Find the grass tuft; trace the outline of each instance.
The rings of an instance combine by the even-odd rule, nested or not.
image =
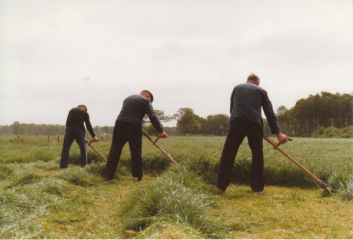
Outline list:
[[[77,167],[72,167],[70,168],[61,170],[61,172],[56,176],[59,178],[67,181],[75,185],[81,186],[84,187],[88,187],[93,186],[101,182],[102,182],[102,178],[97,175],[93,175],[91,174],[87,171],[85,171],[85,168]]]
[[[203,234],[193,228],[189,225],[180,223],[176,223],[171,221],[167,219],[165,222],[159,222],[155,223],[148,227],[144,231],[138,232],[129,232],[127,231],[125,236],[129,237],[129,234],[135,238],[142,239],[200,239],[204,238]]]
[[[333,188],[335,192],[345,200],[353,200],[353,174],[344,177],[339,174],[333,174],[329,181],[330,184]]]
[[[208,237],[213,236],[216,228],[213,217],[209,213],[209,209],[213,203],[210,197],[201,191],[205,186],[199,177],[182,166],[175,166],[160,177],[146,184],[142,185],[134,191],[123,205],[121,216],[123,223],[123,230],[128,230],[141,231],[154,224],[160,222],[165,222],[166,220],[188,225]]]
[[[41,178],[40,176],[34,173],[28,173],[18,179],[8,186],[7,188],[10,188],[16,186],[30,184],[34,183],[40,180]]]
[[[8,178],[12,173],[13,172],[13,168],[9,166],[4,164],[0,164],[0,180],[2,180]]]

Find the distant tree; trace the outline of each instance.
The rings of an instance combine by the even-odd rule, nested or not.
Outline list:
[[[105,126],[101,127],[101,134],[104,135],[112,135],[114,130],[114,127],[112,126]]]
[[[180,134],[180,133],[177,129],[176,127],[163,127],[164,131],[169,135],[167,136],[179,136]],[[142,128],[150,135],[153,136],[157,136],[158,134],[154,127],[150,124],[151,125],[147,125]]]
[[[215,115],[211,115],[207,116],[205,123],[204,121],[203,129],[203,133],[216,135],[219,136],[226,135],[227,133],[228,126],[229,120],[229,116],[228,116],[224,114],[219,114]]]
[[[168,122],[172,120],[173,118],[172,116],[166,115],[165,114],[163,110],[155,110],[155,114],[156,113],[158,117],[161,122]]]
[[[12,133],[16,135],[17,135],[21,133],[21,127],[19,122],[17,121],[16,121],[11,125]]]
[[[278,107],[277,112],[277,116],[279,116],[284,115],[287,110],[288,112],[288,110],[284,105],[280,105],[282,106]]]
[[[289,134],[290,129],[286,126],[290,125],[290,120],[289,122],[290,117],[288,117],[288,113],[289,113],[287,108],[283,105],[277,109],[277,116],[281,131],[281,132]],[[267,131],[266,135],[271,133],[269,126],[268,126],[266,118],[264,122],[264,127]]]
[[[170,136],[179,136],[180,134],[180,133],[177,129],[176,127],[164,127],[165,132]]]
[[[6,125],[4,126],[0,126],[0,134],[11,134],[12,132],[11,128],[9,127],[11,126]]]
[[[174,119],[178,120],[186,114],[193,113],[193,110],[190,108],[180,108],[173,116]]]
[[[177,130],[184,135],[189,134],[197,134],[201,133],[202,126],[204,119],[195,114],[193,110],[189,108],[182,108],[178,110],[177,115],[178,120],[177,121]]]
[[[148,124],[143,127],[144,131],[146,131],[149,135],[153,136],[157,136],[158,134],[158,133],[155,129],[152,124]]]
[[[174,117],[173,116],[165,115],[164,111],[162,110],[154,110],[156,114],[161,122],[168,122],[174,119]],[[146,114],[143,119],[143,120],[147,125],[151,124],[150,120],[149,119],[147,114]]]

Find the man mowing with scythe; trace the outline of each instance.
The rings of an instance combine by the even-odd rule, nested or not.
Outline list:
[[[139,95],[131,95],[124,100],[122,109],[116,120],[113,135],[111,146],[106,166],[103,172],[103,177],[108,181],[114,178],[120,158],[123,147],[128,142],[130,147],[132,166],[132,176],[141,181],[143,176],[142,163],[142,123],[143,117],[147,114],[152,124],[159,134],[157,138],[167,138],[168,136],[164,131],[162,126],[152,106],[153,98],[152,93],[147,90],[143,90]]]
[[[85,167],[87,163],[87,154],[85,138],[85,133],[84,122],[86,125],[87,129],[92,137],[92,141],[98,141],[98,138],[96,137],[92,127],[86,105],[79,105],[78,107],[70,110],[67,118],[65,135],[64,139],[62,152],[61,156],[60,167],[63,168],[67,168],[69,163],[69,151],[72,144],[75,139],[80,148],[81,160],[81,167]]]
[[[252,73],[248,78],[246,83],[235,86],[231,95],[230,108],[231,113],[226,141],[222,153],[220,162],[216,193],[224,193],[230,182],[232,170],[237,152],[244,138],[247,137],[252,154],[251,179],[251,189],[257,194],[262,195],[264,187],[264,178],[263,174],[264,168],[263,145],[263,123],[261,113],[262,108],[268,121],[272,134],[275,134],[280,144],[286,143],[289,139],[286,135],[281,133],[272,105],[265,90],[259,87],[260,81],[259,77]]]

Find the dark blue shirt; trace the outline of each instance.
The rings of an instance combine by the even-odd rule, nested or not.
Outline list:
[[[255,122],[259,123],[263,129],[263,122],[261,112],[262,107],[265,114],[272,133],[273,134],[279,133],[280,131],[278,124],[277,118],[273,110],[272,104],[268,97],[267,92],[259,86],[251,82],[241,84],[237,85],[233,90],[231,97],[230,111],[231,115],[230,118],[230,122],[237,118],[246,119]]]
[[[131,95],[124,100],[123,105],[123,106],[119,115],[118,116],[117,121],[132,122],[130,123],[142,124],[143,117],[147,114],[152,124],[159,134],[163,132],[163,127],[158,118],[158,117],[155,112],[149,99],[141,95]]]
[[[68,127],[72,126],[76,126],[85,131],[84,125],[84,121],[85,122],[87,129],[92,137],[96,136],[95,135],[92,126],[90,122],[90,118],[88,112],[80,108],[74,108],[70,110],[67,118],[66,125]]]

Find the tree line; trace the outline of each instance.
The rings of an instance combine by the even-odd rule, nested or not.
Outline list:
[[[14,123],[10,125],[0,126],[0,134],[5,134],[26,135],[61,135],[65,133],[65,126],[56,124],[57,125],[49,124],[36,124],[30,123],[32,124],[21,123],[17,121],[14,122]]]
[[[188,108],[182,108],[177,111],[177,113],[171,116],[164,114],[164,111],[156,110],[156,113],[161,121],[162,122],[167,122],[173,120],[177,120],[177,127],[165,127],[165,131],[167,131],[169,135],[195,135],[202,134],[222,136],[226,134],[229,118],[226,114],[210,115],[206,119],[196,115],[192,109]],[[0,126],[0,134],[30,135],[63,135],[65,132],[65,125],[39,124],[28,124],[15,121],[12,125]],[[115,126],[95,126],[93,128],[97,136],[108,135],[112,135]],[[149,134],[156,135],[156,133],[147,116],[146,116],[144,120],[145,121],[144,128]]]
[[[17,121],[16,120],[13,124],[4,126],[0,126],[0,134],[4,134],[27,135],[46,135],[50,136],[55,135],[64,135],[65,133],[66,126],[65,125],[51,124],[36,124],[30,123],[32,124],[21,123]],[[96,135],[101,135],[112,134],[113,132],[114,127],[110,126],[96,126],[92,128],[95,130]]]
[[[284,106],[280,106],[277,111],[277,117],[283,132],[290,134],[293,136],[306,137],[312,136],[318,129],[331,128],[342,129],[353,125],[353,93],[349,94],[340,94],[338,93],[334,94],[327,92],[322,92],[315,95],[311,95],[307,98],[298,100],[293,108],[288,110]]]
[[[280,106],[277,110],[277,116],[281,131],[291,136],[302,137],[353,137],[353,93],[349,94],[334,94],[327,92],[322,92],[315,95],[311,95],[305,99],[301,99],[296,102],[295,106],[288,110],[284,105]],[[191,134],[210,134],[219,136],[226,135],[228,126],[229,116],[224,114],[211,115],[206,118],[203,118],[195,114],[191,108],[182,108],[173,116],[177,121],[177,129],[182,135]],[[264,119],[265,133],[271,135],[266,119]]]
[[[162,121],[178,120],[176,127],[170,127],[165,129],[169,135],[211,135],[222,136],[226,135],[228,126],[229,116],[224,114],[210,115],[206,118],[203,118],[195,114],[193,109],[189,108],[180,108],[174,115],[170,116],[165,116],[163,111],[158,111],[157,114]],[[147,119],[145,119],[148,125],[144,129],[150,134],[156,134],[156,133],[153,127]]]
[[[311,95],[305,99],[301,99],[296,102],[295,106],[289,109],[282,105],[277,110],[278,121],[282,131],[290,136],[305,137],[325,137],[340,136],[353,137],[353,93],[349,94],[334,94],[327,92],[322,92],[315,95]],[[190,108],[181,108],[172,116],[167,115],[161,110],[156,110],[156,113],[162,122],[177,121],[176,127],[166,127],[165,129],[169,135],[209,135],[222,136],[226,135],[228,126],[229,116],[225,114],[210,115],[205,118],[201,117],[194,113],[194,110]],[[12,125],[0,126],[0,134],[31,135],[63,135],[65,132],[65,125],[37,124],[26,124],[15,121]],[[114,126],[95,126],[94,130],[97,136],[110,135],[113,133]],[[150,134],[156,134],[146,115],[144,129]],[[265,133],[271,134],[265,118],[264,119]]]

